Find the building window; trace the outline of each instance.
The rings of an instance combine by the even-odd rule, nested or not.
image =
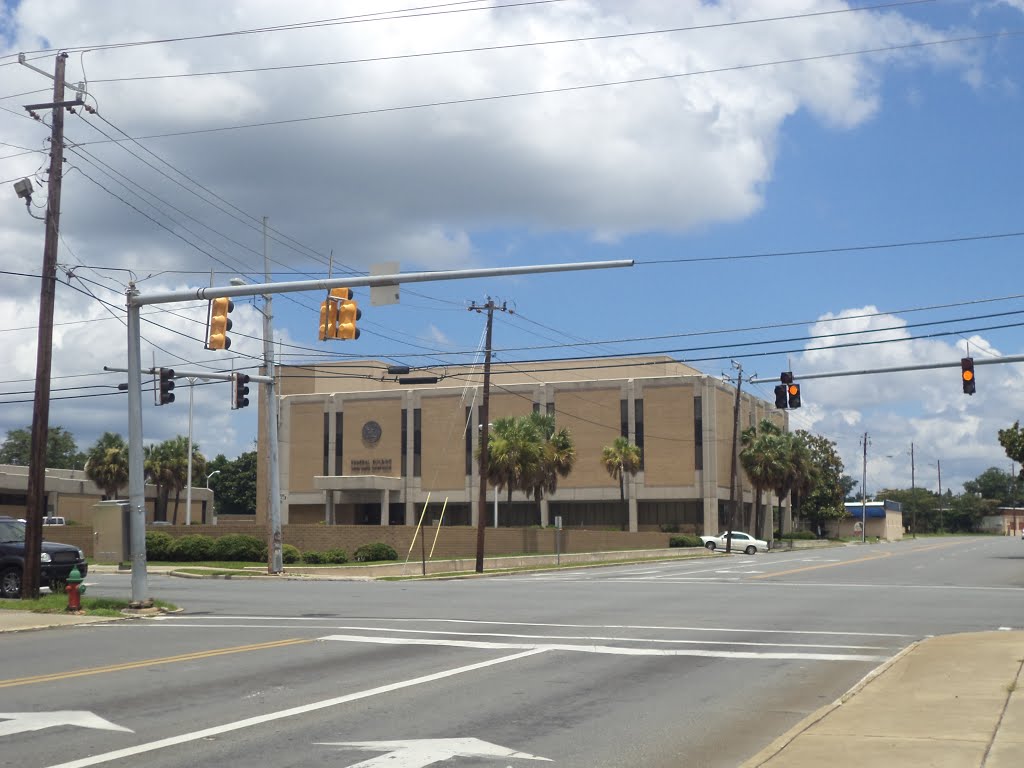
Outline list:
[[[407,464],[408,432],[408,410],[404,407],[401,412],[401,445],[400,449],[401,457],[401,476],[406,478],[408,469]]]
[[[552,401],[546,404],[546,414],[549,416],[555,416],[555,405]]]
[[[329,475],[329,459],[330,439],[329,428],[330,426],[329,413],[324,413],[323,418],[323,456],[322,475]]]
[[[534,402],[532,406],[533,413],[540,413],[540,404],[536,402]]]
[[[629,435],[628,418],[628,400],[624,399],[620,399],[620,436],[624,438],[628,439]]]
[[[644,402],[642,397],[634,400],[635,420],[635,444],[640,450],[640,469],[643,470],[645,457],[644,452]]]
[[[694,440],[695,446],[694,450],[695,466],[696,470],[703,470],[703,433],[702,410],[702,396],[694,396]]]
[[[414,456],[413,473],[414,477],[421,477],[422,445],[421,422],[421,409],[417,408],[414,411],[413,438],[413,450]]]
[[[336,412],[335,417],[335,475],[344,475],[343,460],[343,412]]]
[[[467,476],[472,476],[473,465],[472,456],[472,451],[471,406],[465,406],[465,472]]]

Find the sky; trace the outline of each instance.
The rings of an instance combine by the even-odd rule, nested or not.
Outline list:
[[[358,274],[391,260],[408,272],[633,258],[628,269],[404,285],[399,305],[372,307],[367,290],[355,291],[363,311],[360,340],[319,342],[320,292],[280,295],[272,303],[278,361],[296,365],[355,357],[436,369],[480,359],[484,318],[466,308],[491,296],[516,311],[495,316],[494,353],[501,362],[616,354],[669,354],[716,378],[742,368],[748,390],[772,401],[773,378],[936,364],[954,367],[807,379],[789,424],[836,441],[848,473],[874,491],[919,486],[954,491],[989,467],[1012,468],[996,437],[1024,413],[1022,364],[979,364],[976,395],[962,394],[958,360],[1024,356],[1024,283],[1020,282],[1024,200],[1024,0],[922,0],[911,2],[625,0],[361,1],[155,0],[5,0],[0,11],[0,190],[0,336],[6,364],[0,378],[0,436],[31,423],[48,167],[49,111],[32,120],[23,107],[52,100],[52,80],[17,60],[52,74],[57,50],[68,51],[66,81],[83,86],[94,112],[67,113],[49,424],[70,430],[83,450],[105,431],[128,433],[125,376],[102,368],[127,366],[124,301],[129,281],[143,294],[264,280],[264,245],[273,282]],[[254,373],[262,352],[260,303],[236,301],[230,352],[205,351],[206,302],[146,307],[143,312],[142,365]],[[254,447],[257,408],[230,410],[230,384],[198,381],[193,389],[193,438],[205,456],[235,456]],[[144,392],[143,437],[149,443],[187,434],[189,388],[179,381],[176,404],[158,408]],[[12,186],[25,177],[36,187],[29,207]]]

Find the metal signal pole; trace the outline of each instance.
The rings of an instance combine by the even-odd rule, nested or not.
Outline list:
[[[732,362],[737,371],[737,381],[734,408],[734,424],[730,486],[731,495],[728,519],[728,537],[726,545],[726,554],[731,553],[731,535],[735,521],[737,507],[742,504],[742,497],[739,487],[739,427],[740,421],[741,387],[743,380],[743,371],[741,363]]]
[[[65,65],[67,54],[62,52],[56,56],[52,105],[31,105],[36,108],[52,107],[52,117],[43,263],[41,278],[35,392],[34,398],[26,511],[25,563],[22,580],[22,599],[38,599],[40,586],[40,565],[42,534],[42,520],[45,515],[45,476],[47,452],[53,325],[63,159]]]

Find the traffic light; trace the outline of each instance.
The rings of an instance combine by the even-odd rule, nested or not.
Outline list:
[[[338,307],[337,324],[337,338],[348,340],[353,340],[359,338],[360,332],[355,322],[361,318],[361,311],[355,301],[349,300],[343,300]]]
[[[361,313],[356,302],[352,300],[352,291],[347,288],[336,288],[330,290],[328,297],[321,305],[319,340],[336,339],[358,339],[361,333],[356,326],[356,321],[361,318]]]
[[[175,387],[174,376],[175,374],[173,369],[165,368],[159,368],[159,405],[166,405],[174,402],[175,396],[172,391]]]
[[[233,309],[233,303],[229,298],[214,298],[210,302],[209,329],[208,341],[206,348],[212,350],[228,350],[231,343],[227,333],[232,327],[232,322],[228,315]]]
[[[961,364],[962,374],[961,372],[963,390],[964,394],[973,395],[976,390],[976,385],[974,369],[974,361],[972,357],[966,357],[961,359]]]
[[[795,383],[790,383],[786,386],[787,390],[788,402],[788,408],[793,409],[801,407],[800,385]]]
[[[786,409],[788,406],[788,398],[787,385],[783,384],[780,384],[774,387],[775,395],[775,407],[781,409]]]
[[[234,386],[232,408],[237,409],[243,408],[249,405],[249,401],[247,397],[249,393],[249,389],[247,385],[250,380],[250,376],[246,374],[234,373]]]

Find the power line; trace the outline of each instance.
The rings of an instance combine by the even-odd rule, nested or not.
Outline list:
[[[518,2],[471,8],[450,9],[451,7],[477,3],[482,0],[459,0],[461,1],[369,13],[311,21],[217,33],[116,43],[72,46],[32,50],[22,53],[35,54],[49,54],[57,51],[74,52],[84,52],[153,45],[285,31],[293,31],[321,27],[435,16],[478,11],[490,11],[558,3],[567,0],[525,0]],[[0,59],[19,56],[13,53],[0,56]],[[448,7],[449,10],[434,10],[428,13],[419,12]],[[0,62],[0,66],[6,66],[17,62]]]
[[[465,48],[308,63],[167,74],[134,76],[90,80],[92,84],[217,76],[315,68],[462,54],[519,49],[542,46],[588,42],[706,30],[782,21],[789,21],[865,11],[870,11],[935,2],[935,0],[904,0],[878,5],[854,7],[768,17],[695,25],[537,41],[481,46]]]
[[[240,124],[210,128],[175,131],[135,137],[136,140],[144,140],[216,133],[255,128],[276,126],[368,115],[383,114],[438,107],[490,102],[503,100],[561,93],[579,92],[611,87],[673,80],[682,78],[825,60],[964,42],[1011,37],[1024,34],[1024,30],[1014,30],[871,48],[707,69],[602,82],[490,95],[359,110],[337,113]]]

